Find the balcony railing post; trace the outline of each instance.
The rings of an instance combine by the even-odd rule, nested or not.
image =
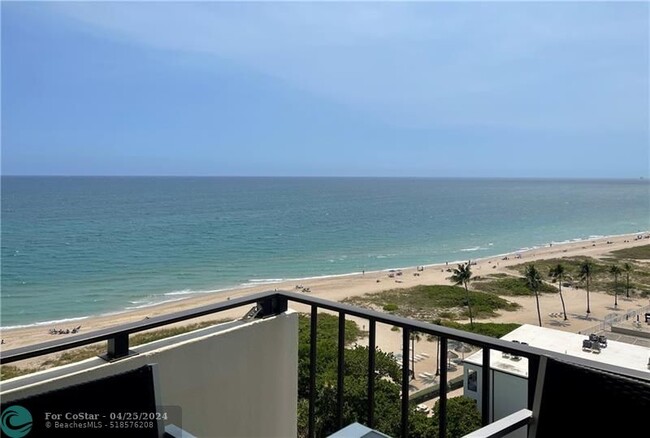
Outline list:
[[[129,337],[128,333],[121,333],[107,340],[107,353],[105,357],[108,360],[114,360],[119,359],[125,357],[129,355]]]
[[[339,314],[338,337],[338,365],[337,388],[337,421],[339,429],[343,428],[343,413],[344,391],[344,387],[345,347],[345,313],[341,312]]]
[[[527,408],[531,410],[533,409],[533,404],[534,400],[538,374],[539,368],[540,360],[539,356],[529,356],[528,359],[528,377],[527,400]]]
[[[447,404],[447,393],[448,387],[447,378],[448,372],[447,368],[448,352],[448,341],[446,337],[439,337],[440,353],[440,382],[439,386],[440,390],[439,402],[439,438],[446,438],[447,420],[447,414],[446,410]]]
[[[257,318],[263,318],[268,316],[277,315],[284,312],[288,310],[288,301],[286,297],[276,294],[267,297],[257,303],[259,311],[255,316]]]
[[[482,387],[481,391],[482,397],[481,405],[482,409],[482,425],[485,426],[490,423],[490,401],[491,397],[490,378],[491,371],[490,356],[490,348],[483,348],[482,353]]]
[[[310,361],[309,365],[310,369],[309,380],[309,407],[308,430],[308,436],[311,438],[315,437],[315,409],[316,387],[316,370],[317,348],[317,319],[318,307],[312,304],[311,309],[310,332]]]
[[[410,329],[404,326],[403,328],[402,366],[402,393],[401,408],[402,412],[401,425],[401,437],[406,438],[408,435],[409,413],[409,395],[410,373],[409,367],[410,343]]]
[[[368,387],[368,422],[367,426],[370,428],[374,428],[374,408],[375,386],[375,371],[376,365],[375,361],[376,357],[375,355],[376,351],[376,322],[373,320],[369,320],[369,342]]]

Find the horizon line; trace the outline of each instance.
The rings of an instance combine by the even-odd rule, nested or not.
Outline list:
[[[530,180],[645,180],[649,178],[645,176],[631,177],[591,176],[487,176],[483,175],[475,176],[421,176],[407,175],[399,176],[377,175],[171,175],[149,174],[136,175],[128,174],[104,174],[98,175],[76,174],[0,174],[1,177],[43,177],[66,178],[288,178],[300,178],[305,179],[310,178],[314,179],[319,178],[324,179],[328,178],[333,179],[337,178],[341,179],[345,178],[350,179],[423,179],[517,179],[521,180],[525,179]]]

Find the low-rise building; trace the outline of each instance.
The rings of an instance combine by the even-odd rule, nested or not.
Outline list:
[[[525,324],[505,335],[501,339],[528,345],[538,348],[633,370],[647,372],[650,377],[650,348],[626,343],[600,339],[592,341],[585,335]],[[527,406],[528,388],[528,359],[492,350],[490,356],[490,421],[496,421]],[[464,395],[477,401],[480,410],[482,397],[482,349],[464,359]],[[510,435],[526,437],[525,430]]]

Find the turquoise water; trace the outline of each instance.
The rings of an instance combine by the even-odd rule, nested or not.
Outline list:
[[[324,178],[2,177],[2,230],[1,325],[5,327],[93,315],[140,307],[205,292],[286,279],[349,273],[484,257],[565,240],[650,230],[650,183],[640,180],[549,180]]]

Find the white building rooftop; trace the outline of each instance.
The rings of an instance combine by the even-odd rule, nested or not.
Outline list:
[[[600,353],[595,353],[591,351],[584,351],[582,343],[589,336],[525,324],[500,338],[504,340],[523,342],[535,347],[616,366],[645,372],[650,374],[648,367],[650,358],[650,348],[646,347],[608,340],[606,347],[600,349]],[[528,360],[522,357],[517,360],[496,350],[491,350],[490,361],[491,368],[528,378]],[[477,365],[482,365],[482,349],[472,355],[465,358],[464,362]]]

